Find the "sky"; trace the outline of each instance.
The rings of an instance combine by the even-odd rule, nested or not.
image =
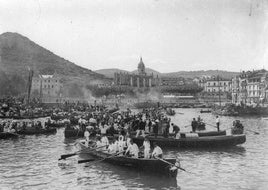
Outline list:
[[[268,0],[145,0],[15,0],[0,0],[0,33],[9,32],[16,32],[22,34],[41,46],[74,63],[92,70],[116,68],[132,71],[137,67],[141,55],[146,66],[160,72],[190,71],[197,70],[221,70],[236,71],[268,68]]]

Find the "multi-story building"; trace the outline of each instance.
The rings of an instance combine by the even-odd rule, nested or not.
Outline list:
[[[228,92],[230,91],[230,87],[231,81],[229,79],[225,79],[220,77],[213,77],[210,79],[206,80],[206,82],[204,86],[205,87],[204,90],[206,92]]]
[[[263,103],[268,101],[268,73],[266,70],[262,69],[263,70],[249,71],[245,72],[245,71],[241,72],[241,74],[237,76],[232,79],[232,103],[236,103],[240,104],[242,103],[246,104],[257,103],[255,104]]]
[[[267,71],[263,69],[262,70],[254,71],[249,73],[247,79],[247,88],[248,98],[250,103],[261,103],[261,101],[263,101],[265,97],[265,94],[262,92],[265,92],[265,79],[267,75]]]
[[[62,84],[59,76],[55,74],[56,75],[42,75],[34,76],[32,80],[32,84],[31,93],[35,96],[39,96],[43,103],[55,103],[60,102],[60,99],[62,95]]]

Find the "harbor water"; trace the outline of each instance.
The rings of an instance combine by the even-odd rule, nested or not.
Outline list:
[[[81,164],[77,164],[78,156],[71,157],[63,161],[57,161],[61,154],[68,154],[76,151],[75,144],[76,139],[65,139],[63,133],[64,129],[58,129],[57,134],[49,135],[24,136],[15,140],[0,140],[0,189],[62,189],[162,189],[203,190],[212,189],[222,190],[228,189],[232,190],[237,189],[266,189],[268,186],[268,121],[258,117],[225,117],[220,117],[221,123],[221,129],[231,128],[233,120],[239,119],[244,126],[247,137],[246,143],[235,147],[211,149],[195,149],[191,150],[177,148],[167,149],[163,148],[165,157],[179,157],[181,161],[181,167],[187,171],[179,171],[176,179],[171,179],[138,172],[127,168],[115,166],[102,162],[92,162]],[[201,116],[205,123],[211,124],[206,126],[207,130],[217,130],[211,125],[215,125],[215,116],[210,113],[201,114],[199,109],[174,109],[178,113],[174,116],[171,116],[173,122],[181,128],[181,131],[190,131],[192,127],[187,127],[190,123],[193,117]],[[250,131],[256,131],[260,134],[256,134]]]

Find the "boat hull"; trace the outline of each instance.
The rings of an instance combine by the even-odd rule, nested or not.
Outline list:
[[[157,175],[162,175],[170,177],[176,177],[177,175],[177,169],[173,170],[171,170],[171,166],[168,164],[164,162],[157,159],[153,159],[135,158],[124,156],[114,156],[114,157],[107,153],[100,151],[86,151],[82,154],[87,154],[96,158],[103,159],[103,161],[111,164],[126,167],[140,171]],[[176,164],[176,159],[163,159],[166,161],[172,164]],[[81,145],[79,146],[83,146],[85,145]]]
[[[15,133],[5,132],[0,132],[0,139],[5,139],[14,138],[18,138],[19,136],[19,135]]]
[[[23,135],[31,135],[46,134],[53,134],[57,132],[57,129],[53,128],[49,129],[43,129],[35,130],[31,130],[17,131],[18,134]]]
[[[230,135],[226,136],[226,135],[217,136],[213,136],[193,137],[188,137],[177,139],[173,138],[147,137],[151,143],[155,142],[161,147],[171,147],[192,148],[203,148],[222,147],[226,147],[235,146],[241,144],[243,144],[246,140],[246,136],[243,134],[239,135]],[[142,137],[133,137],[133,141],[139,145],[141,146],[143,144],[144,138]]]

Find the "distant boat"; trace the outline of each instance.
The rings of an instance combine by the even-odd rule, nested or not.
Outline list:
[[[213,111],[209,110],[203,110],[201,109],[200,113],[211,113]]]
[[[6,132],[0,132],[0,139],[6,139],[13,138],[17,138],[20,136],[16,133]]]
[[[268,120],[268,117],[262,117],[262,120]]]

